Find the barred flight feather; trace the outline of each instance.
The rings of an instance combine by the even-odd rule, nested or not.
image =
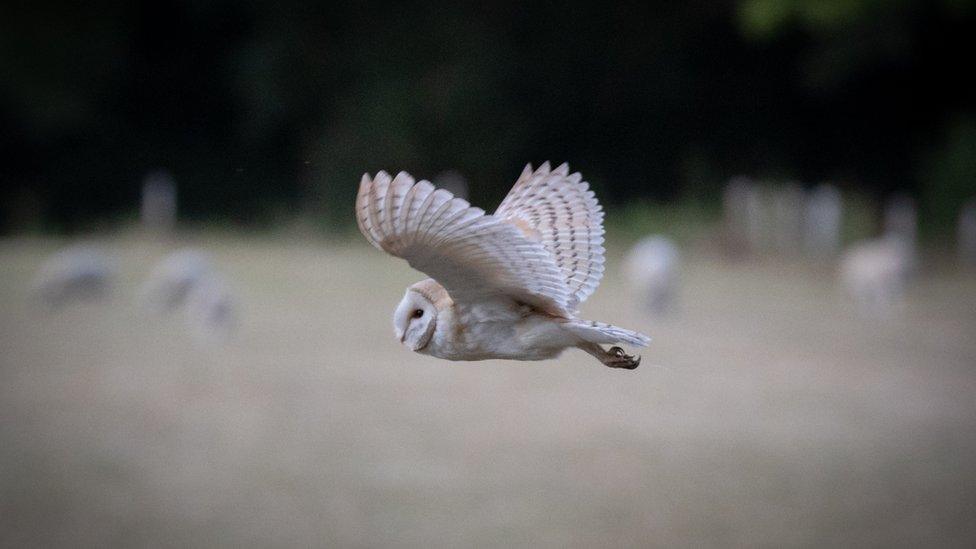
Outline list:
[[[502,294],[512,295],[558,317],[569,317],[574,298],[555,258],[543,243],[528,240],[517,227],[478,208],[442,189],[436,189],[426,181],[416,182],[404,171],[392,178],[385,172],[379,172],[374,179],[364,174],[356,201],[357,221],[362,232],[375,247],[407,260],[409,264],[440,282],[455,300],[475,300]]]
[[[570,306],[574,309],[594,292],[604,273],[604,230],[602,224],[604,214],[593,192],[578,173],[569,174],[569,167],[565,162],[552,171],[547,161],[535,171],[528,164],[514,186],[494,214],[521,228],[528,226],[527,237],[537,239],[552,255],[571,294]]]

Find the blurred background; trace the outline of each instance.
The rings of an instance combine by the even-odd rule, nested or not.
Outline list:
[[[3,3],[0,17],[0,545],[384,546],[919,545],[972,546],[976,532],[969,513],[976,503],[976,89],[968,73],[976,43],[976,2],[968,0],[737,0],[612,7],[599,3],[327,3],[271,2]],[[582,315],[642,331],[654,338],[638,371],[610,371],[578,351],[554,361],[450,363],[409,353],[393,337],[389,318],[405,287],[423,276],[370,247],[354,228],[353,201],[363,172],[407,170],[492,211],[526,164],[548,161],[580,171],[607,210],[607,273]]]

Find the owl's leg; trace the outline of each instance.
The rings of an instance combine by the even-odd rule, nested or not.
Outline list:
[[[622,348],[617,346],[610,347],[608,350],[604,350],[602,346],[593,343],[585,342],[579,344],[578,347],[597,358],[603,365],[613,368],[630,369],[634,369],[638,367],[641,360],[640,356],[629,355],[625,354]]]

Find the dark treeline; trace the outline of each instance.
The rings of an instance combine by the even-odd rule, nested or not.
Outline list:
[[[190,220],[227,220],[256,226],[307,213],[335,223],[350,223],[352,198],[362,172],[405,169],[425,178],[450,167],[470,177],[473,202],[489,205],[500,199],[525,162],[567,161],[585,174],[611,206],[642,196],[654,200],[711,199],[729,176],[741,174],[815,182],[828,179],[879,197],[896,189],[915,193],[935,227],[946,227],[958,204],[976,188],[976,91],[971,78],[976,23],[974,2],[954,0],[759,0],[645,3],[631,8],[592,4],[415,2],[386,5],[358,3],[172,0],[157,2],[51,4],[5,3],[0,9],[0,223],[4,233],[29,227],[70,232],[103,218],[118,219],[136,212],[142,176],[153,169],[168,169],[180,185],[180,214]]]

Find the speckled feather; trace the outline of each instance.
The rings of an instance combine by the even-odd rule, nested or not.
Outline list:
[[[602,278],[605,259],[603,219],[604,214],[592,191],[579,173],[569,173],[568,164],[563,164],[551,171],[547,161],[535,171],[528,164],[514,186],[494,214],[523,228],[527,238],[539,241],[552,255],[562,274],[572,298],[569,306],[574,310],[593,293]]]
[[[492,216],[443,190],[436,189],[426,181],[416,183],[403,171],[393,179],[383,171],[374,178],[363,176],[357,200],[357,221],[362,232],[375,247],[407,260],[411,266],[429,275],[443,285],[455,300],[476,300],[500,294],[523,300],[555,316],[568,317],[571,312],[570,304],[573,300],[560,269],[543,244],[527,239],[517,227],[496,216]]]

